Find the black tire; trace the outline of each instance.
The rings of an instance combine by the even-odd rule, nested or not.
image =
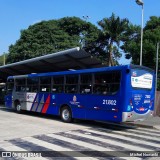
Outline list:
[[[21,107],[20,103],[16,103],[15,105],[15,109],[17,113],[22,113]]]
[[[72,122],[72,114],[71,110],[68,106],[64,106],[63,108],[62,106],[61,113],[61,117],[62,121],[68,123]]]

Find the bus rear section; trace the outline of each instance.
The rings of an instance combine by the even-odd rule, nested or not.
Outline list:
[[[122,115],[122,120],[123,122],[128,121],[134,121],[143,120],[145,119],[153,116],[154,107],[155,89],[155,76],[154,71],[153,71],[150,69],[145,67],[131,66],[130,71],[128,78],[128,87],[126,87],[127,91],[126,92],[128,93],[125,99],[126,106],[125,110]]]

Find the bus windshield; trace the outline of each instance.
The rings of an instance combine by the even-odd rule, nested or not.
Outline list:
[[[132,69],[131,72],[131,85],[133,88],[140,89],[147,89],[151,90],[152,89],[153,79],[153,75],[148,71],[143,69],[137,68],[139,69],[135,68],[137,69]]]

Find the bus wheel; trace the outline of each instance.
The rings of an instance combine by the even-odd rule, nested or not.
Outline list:
[[[22,112],[21,107],[21,106],[18,102],[16,105],[16,110],[19,114],[20,113]]]
[[[72,113],[69,107],[68,106],[64,106],[61,110],[61,118],[64,122],[69,123],[72,121]]]

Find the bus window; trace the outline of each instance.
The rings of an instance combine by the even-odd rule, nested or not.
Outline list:
[[[120,72],[114,72],[110,73],[102,72],[101,73],[97,73],[95,74],[94,85],[93,90],[94,94],[105,94],[103,95],[110,94],[114,94],[118,91],[120,82]]]
[[[27,80],[27,87],[26,91],[29,92],[38,92],[39,80],[39,78],[38,77],[34,77],[30,78],[30,76]]]
[[[11,93],[14,87],[14,79],[8,79],[7,84],[7,93]]]
[[[59,76],[57,77],[53,77],[53,81],[52,92],[55,93],[63,93],[64,91],[64,77],[63,76]]]
[[[16,79],[15,82],[16,88],[16,92],[25,92],[26,84],[26,78],[22,78],[20,79]]]
[[[80,79],[80,93],[83,94],[88,94],[92,93],[92,74],[81,74]]]
[[[132,69],[131,72],[131,86],[135,89],[144,89],[151,90],[152,88],[153,78],[153,76],[149,71],[141,69],[134,68],[136,69]]]
[[[40,92],[50,92],[51,90],[51,77],[40,77]]]
[[[66,82],[65,89],[65,93],[78,93],[78,75],[69,75],[67,76],[66,77]]]
[[[5,89],[5,83],[0,83],[0,104],[4,103]]]

